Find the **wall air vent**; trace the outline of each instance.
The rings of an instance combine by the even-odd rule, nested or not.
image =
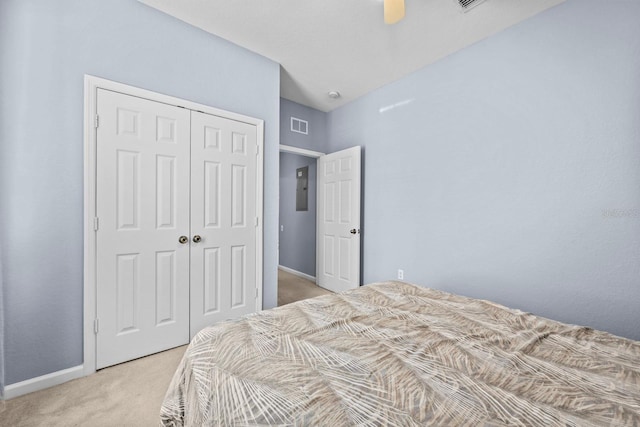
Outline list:
[[[307,121],[291,116],[291,131],[294,132],[304,134],[308,134],[308,121]]]
[[[461,10],[466,12],[467,11],[487,0],[455,0],[458,4],[460,6]]]

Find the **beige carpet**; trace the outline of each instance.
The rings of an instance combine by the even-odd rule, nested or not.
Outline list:
[[[184,346],[101,370],[93,375],[75,380],[55,387],[33,393],[6,401],[0,401],[0,426],[22,427],[41,426],[133,426],[158,426],[159,409],[172,376],[186,348]],[[278,275],[278,306],[304,299],[332,293],[317,286],[312,282],[289,273],[279,270]]]
[[[279,269],[278,272],[278,307],[292,302],[323,295],[330,294],[331,292],[320,287],[308,280]]]
[[[187,347],[183,346],[174,349],[98,371],[96,374],[0,403],[0,426],[122,426],[157,426],[159,419],[159,409],[173,374]]]

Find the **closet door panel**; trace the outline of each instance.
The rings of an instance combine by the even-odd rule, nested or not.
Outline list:
[[[193,111],[191,115],[191,235],[201,237],[198,242],[191,241],[191,337],[201,329],[218,321],[233,318],[256,311],[256,216],[257,131],[255,126],[217,116]]]
[[[96,235],[97,267],[96,286],[98,331],[97,338],[97,369],[185,344],[189,338],[189,245],[179,243],[179,237],[189,232],[190,117],[188,110],[108,90],[98,89],[97,108],[100,122],[97,130],[96,205],[99,228]]]

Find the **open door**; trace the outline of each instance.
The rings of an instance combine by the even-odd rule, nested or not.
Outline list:
[[[326,155],[318,158],[317,179],[318,202],[317,207],[317,285],[335,292],[340,292],[360,286],[360,267],[361,167],[361,147],[357,146],[348,149]]]

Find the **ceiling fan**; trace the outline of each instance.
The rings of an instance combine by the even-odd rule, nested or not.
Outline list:
[[[405,0],[384,0],[384,22],[391,25],[396,23],[403,19],[405,15]],[[467,12],[474,7],[484,2],[486,0],[455,0],[458,4],[463,12]]]
[[[386,24],[394,24],[400,21],[404,17],[405,13],[405,7],[404,0],[384,0],[384,20]]]

